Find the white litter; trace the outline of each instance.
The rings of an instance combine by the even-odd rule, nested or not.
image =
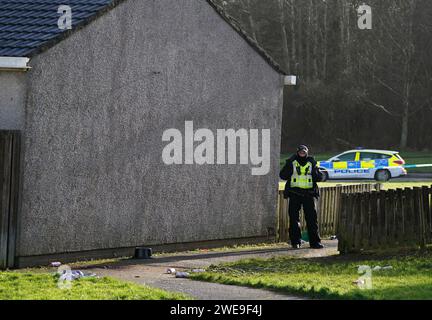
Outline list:
[[[393,269],[393,267],[391,266],[386,266],[382,267],[380,266],[376,266],[371,270],[374,271],[389,270]]]
[[[176,273],[176,269],[174,268],[168,268],[166,272],[168,274],[175,274]]]
[[[93,273],[84,274],[82,271],[78,270],[63,270],[60,274],[60,280],[73,281],[81,278],[96,277],[97,275]]]
[[[202,273],[206,271],[203,269],[193,269],[192,272],[195,273]]]

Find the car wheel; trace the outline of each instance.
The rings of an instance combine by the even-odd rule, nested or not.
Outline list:
[[[376,181],[385,182],[390,180],[391,179],[391,175],[389,171],[387,170],[378,170],[375,174],[375,179]]]
[[[321,181],[322,182],[326,182],[329,178],[328,172],[324,171],[321,171],[322,176]]]

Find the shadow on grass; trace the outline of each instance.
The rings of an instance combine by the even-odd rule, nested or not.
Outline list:
[[[278,257],[273,259],[244,260],[232,263],[209,267],[207,273],[192,275],[193,279],[231,285],[237,285],[265,289],[289,295],[294,295],[313,299],[362,300],[369,299],[378,300],[401,299],[413,300],[418,299],[432,299],[432,288],[430,282],[416,278],[419,274],[423,278],[432,271],[432,249],[428,248],[424,250],[393,250],[389,252],[365,253],[322,257],[291,259]],[[360,276],[357,272],[357,266],[363,264],[372,266],[377,265],[390,264],[394,266],[392,270],[376,273],[378,283],[370,290],[358,288],[354,281]]]
[[[287,257],[292,257],[298,259],[298,257],[308,253],[312,249],[306,248],[303,250],[293,250],[287,246],[282,248],[273,248],[257,249],[234,251],[221,251],[203,253],[177,254],[170,256],[161,256],[148,259],[123,258],[112,261],[99,263],[92,263],[92,261],[73,263],[74,267],[85,269],[102,268],[119,269],[134,265],[154,265],[168,263],[174,263],[185,260],[202,260],[225,257],[241,257],[245,259],[253,258],[257,255],[287,252]],[[327,248],[333,250],[337,248],[337,242],[336,242]]]
[[[328,300],[432,300],[431,290],[430,286],[421,284],[413,285],[395,286],[390,288],[376,289],[357,289],[353,288],[352,291],[340,294],[333,292],[328,288],[322,288],[318,289],[313,287],[296,289],[288,287],[279,287],[274,285],[261,283],[253,284],[239,284],[237,281],[229,281],[217,282],[227,285],[240,285],[251,288],[268,290],[280,294],[295,296],[307,300],[311,299]],[[213,280],[197,277],[195,280],[201,281],[214,282]]]

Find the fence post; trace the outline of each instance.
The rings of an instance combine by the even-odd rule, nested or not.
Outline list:
[[[341,233],[340,228],[336,229],[336,234],[338,238],[338,251],[341,253],[343,253],[343,236]],[[338,216],[338,226],[342,223],[343,215],[343,208],[342,206],[344,205],[343,201],[343,196],[342,196],[340,201],[341,207],[341,209]]]
[[[281,192],[282,191],[278,190],[277,204],[277,208],[276,225],[276,242],[280,242],[280,235],[281,227],[280,223],[281,209]]]
[[[326,188],[325,203],[326,201],[326,211],[324,215],[323,224],[323,235],[328,235],[328,227],[329,217],[331,213],[331,188]]]
[[[348,220],[350,224],[350,228],[348,230],[350,234],[349,237],[351,245],[349,246],[352,252],[358,252],[359,250],[356,239],[357,239],[357,235],[359,231],[358,228],[358,222],[360,218],[360,212],[362,201],[362,195],[364,195],[360,193],[356,193],[352,195],[353,197],[354,202],[350,206],[352,214],[349,220]]]
[[[413,203],[412,210],[412,242],[418,245],[420,241],[419,240],[419,234],[421,222],[419,218],[420,216],[418,201],[418,188],[413,188],[412,193],[412,205]]]
[[[407,203],[406,219],[407,224],[405,230],[407,238],[407,243],[413,245],[413,244],[417,245],[416,224],[416,216],[417,214],[416,209],[415,193],[413,189],[410,188],[405,190],[408,196]]]
[[[415,198],[415,214],[416,218],[415,227],[417,243],[421,248],[426,248],[425,229],[424,212],[423,201],[422,197],[423,197],[422,189],[420,188],[414,188]]]
[[[332,204],[332,209],[331,214],[329,218],[329,225],[328,234],[333,235],[334,233],[335,218],[336,204],[337,194],[336,187],[333,187],[332,190],[332,198],[331,196]]]
[[[429,197],[431,189],[427,187],[423,187],[422,190],[422,195],[423,205],[422,203],[423,209],[424,218],[425,232],[425,240],[428,245],[431,241],[432,236],[431,215],[431,209]]]
[[[395,190],[388,190],[386,194],[387,194],[384,207],[383,206],[384,217],[385,223],[384,221],[385,230],[384,234],[385,238],[383,242],[386,246],[394,246],[397,238],[395,227],[396,227],[395,220],[395,215],[397,211],[397,195]]]
[[[329,224],[331,215],[332,207],[332,202],[331,204],[332,196],[332,188],[328,188],[326,194],[326,203],[327,203],[326,207],[326,211],[325,215],[324,224],[325,235],[329,235]]]
[[[339,184],[336,188],[336,198],[337,196],[336,203],[335,217],[334,222],[335,222],[334,226],[333,233],[335,236],[337,233],[338,228],[339,218],[338,218],[341,213],[341,202],[342,188]]]
[[[347,194],[343,193],[345,194],[341,194],[341,207],[340,214],[338,220],[337,238],[338,238],[338,250],[341,254],[345,254],[347,251],[347,241],[346,237],[347,225],[347,216],[348,198]]]
[[[10,180],[11,170],[10,166],[11,148],[12,150],[11,140],[8,135],[3,132],[0,132],[0,269],[7,269],[7,256],[8,238],[9,234],[8,230],[9,226],[9,212],[10,190]]]
[[[370,219],[370,239],[369,243],[371,248],[377,248],[379,245],[379,234],[380,230],[379,225],[379,213],[378,208],[376,205],[371,208]]]
[[[374,203],[374,195],[373,193],[365,192],[363,195],[364,203],[361,209],[361,236],[362,249],[367,249],[369,246],[369,238],[370,240],[369,234],[370,230],[369,219],[371,212],[372,208],[376,205],[376,199]]]
[[[327,188],[323,188],[321,189],[320,190],[320,194],[319,201],[317,205],[318,209],[318,229],[320,234],[324,234],[323,228],[325,216],[325,208],[324,206],[326,201],[325,200],[325,196]]]
[[[0,269],[11,268],[15,266],[16,242],[17,230],[18,204],[20,169],[20,131],[0,131]]]
[[[389,190],[388,194],[389,196],[386,202],[385,212],[386,210],[387,232],[387,246],[393,246],[398,243],[398,239],[399,237],[397,229],[398,221],[397,216],[398,218],[398,213],[401,210],[398,191],[394,190]]]

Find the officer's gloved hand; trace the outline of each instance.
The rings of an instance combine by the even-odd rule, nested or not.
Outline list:
[[[323,176],[323,174],[319,168],[316,168],[315,171],[316,180],[318,180],[315,182],[322,182]]]

